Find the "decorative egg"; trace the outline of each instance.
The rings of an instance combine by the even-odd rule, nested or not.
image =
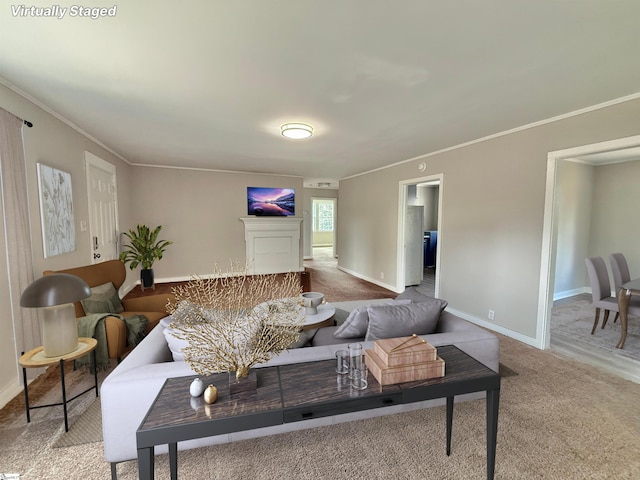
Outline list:
[[[198,378],[195,378],[192,382],[189,390],[192,397],[198,397],[202,394],[205,389],[204,383]]]
[[[204,401],[208,404],[210,404],[215,403],[218,397],[218,393],[217,389],[214,385],[210,385],[205,389],[204,394]]]

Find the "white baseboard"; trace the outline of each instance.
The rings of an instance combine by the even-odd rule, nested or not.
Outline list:
[[[571,297],[577,295],[586,293],[591,294],[591,289],[587,287],[583,287],[579,288],[566,291],[554,293],[553,301],[559,300]]]
[[[342,271],[356,277],[379,286],[397,293],[402,293],[397,291],[395,286],[390,285],[380,281],[373,278],[368,277],[340,266],[336,267]]]
[[[16,382],[12,382],[12,383],[4,387],[0,392],[0,408],[2,408],[14,398],[19,394],[23,392],[23,387]]]

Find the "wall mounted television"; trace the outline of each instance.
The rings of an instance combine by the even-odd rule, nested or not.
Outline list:
[[[249,187],[247,188],[248,215],[265,216],[295,216],[295,190],[290,188]]]

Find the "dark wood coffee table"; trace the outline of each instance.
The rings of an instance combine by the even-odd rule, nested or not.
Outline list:
[[[258,387],[254,393],[229,396],[228,374],[217,374],[204,379],[206,385],[213,383],[218,389],[218,402],[206,406],[200,397],[193,402],[189,394],[189,386],[194,377],[168,378],[137,431],[139,479],[154,479],[154,446],[169,444],[171,479],[177,479],[177,442],[299,421],[439,398],[446,398],[446,454],[450,455],[454,396],[486,390],[487,446],[487,479],[494,478],[500,386],[500,375],[453,346],[438,347],[438,355],[446,361],[445,377],[381,387],[370,374],[368,389],[361,391],[340,387],[335,370],[335,361],[331,360],[256,369],[258,373]]]

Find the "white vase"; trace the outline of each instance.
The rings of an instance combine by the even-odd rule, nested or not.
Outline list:
[[[317,307],[324,302],[324,294],[317,292],[306,292],[301,294],[302,303],[305,308],[305,313],[308,315],[313,315],[317,314]]]

